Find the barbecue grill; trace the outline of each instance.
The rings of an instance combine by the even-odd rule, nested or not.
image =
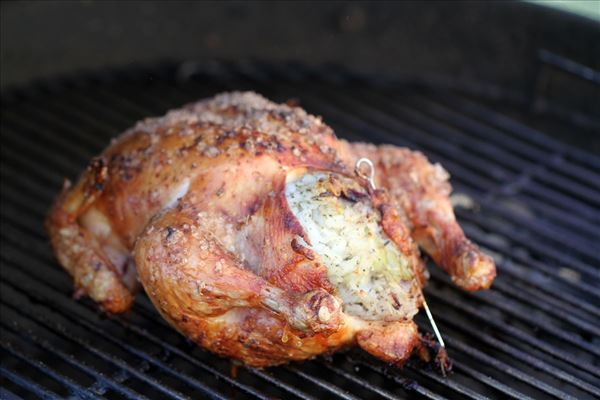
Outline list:
[[[335,66],[311,68],[299,64],[229,63],[192,63],[188,62],[96,72],[44,81],[2,94],[1,201],[1,398],[163,398],[268,399],[523,398],[600,398],[600,158],[549,138],[540,128],[598,129],[598,121],[561,108],[558,113],[551,102],[538,103],[532,113],[530,96],[479,83],[431,77],[392,80],[356,74]],[[324,117],[340,137],[375,142],[386,142],[421,150],[433,161],[442,163],[451,173],[457,215],[467,235],[496,258],[499,275],[490,291],[466,294],[450,284],[447,277],[430,264],[431,278],[425,292],[454,362],[454,373],[445,379],[430,366],[412,358],[403,369],[393,368],[355,349],[315,360],[262,370],[236,366],[193,345],[166,324],[143,293],[138,296],[131,313],[117,317],[102,315],[88,299],[73,300],[71,278],[54,261],[42,221],[65,176],[73,179],[110,140],[138,120],[213,94],[233,90],[254,90],[276,101],[297,100],[307,111]],[[540,60],[593,88],[600,84],[600,73],[545,52]],[[431,330],[421,314],[416,318],[422,332]]]

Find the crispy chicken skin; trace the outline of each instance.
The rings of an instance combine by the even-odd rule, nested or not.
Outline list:
[[[449,200],[448,174],[438,165],[431,165],[422,154],[394,147],[350,143],[337,139],[329,127],[300,108],[274,104],[255,93],[225,93],[168,113],[165,117],[143,120],[116,140],[94,160],[73,186],[67,180],[45,223],[58,260],[73,277],[77,295],[87,295],[110,314],[129,310],[140,282],[162,316],[181,333],[208,350],[256,366],[269,366],[308,358],[354,344],[390,363],[403,364],[420,340],[412,318],[422,303],[421,287],[426,279],[417,244],[451,275],[457,285],[467,290],[488,288],[496,275],[493,261],[466,238],[456,221]],[[355,160],[368,156],[376,165],[377,191],[353,173]],[[354,235],[363,235],[362,246],[372,242],[372,250],[345,256],[359,242]],[[354,225],[338,231],[340,218],[338,212]],[[363,216],[370,224],[361,225]]]

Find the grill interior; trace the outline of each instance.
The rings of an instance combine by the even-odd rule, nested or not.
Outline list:
[[[235,64],[216,63],[203,65],[187,63],[97,73],[39,83],[26,89],[2,94],[1,238],[1,398],[257,398],[261,399],[382,398],[591,398],[600,396],[600,158],[558,143],[533,127],[548,125],[549,115],[519,112],[518,99],[496,88],[434,80],[389,83],[354,75],[336,68],[310,69],[295,64],[276,66],[253,63]],[[73,301],[71,280],[53,259],[43,227],[43,218],[64,177],[75,178],[91,157],[101,151],[111,139],[138,120],[219,92],[250,88],[274,100],[298,99],[309,112],[322,115],[339,136],[354,140],[391,143],[420,150],[450,171],[457,200],[457,215],[467,234],[497,259],[498,277],[491,291],[469,294],[452,287],[446,277],[430,264],[432,276],[425,293],[454,361],[454,374],[447,379],[413,359],[400,371],[355,350],[292,365],[262,370],[239,367],[235,374],[229,361],[208,354],[182,338],[161,319],[145,295],[140,294],[131,313],[117,318],[100,314],[89,300]],[[565,118],[562,125],[578,130],[577,118]],[[422,315],[416,317],[423,333],[430,329]]]

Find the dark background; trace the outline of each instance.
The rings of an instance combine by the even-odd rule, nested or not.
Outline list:
[[[356,71],[391,77],[439,75],[452,79],[491,83],[531,98],[532,105],[540,96],[583,114],[583,119],[600,115],[600,87],[554,71],[548,83],[548,71],[540,69],[539,50],[545,49],[600,71],[600,19],[590,19],[534,4],[514,1],[338,2],[236,2],[48,1],[5,1],[1,4],[0,81],[2,89],[23,85],[35,78],[42,78],[108,66],[126,66],[132,63],[151,63],[160,60],[239,60],[250,59],[275,62],[293,60],[312,65],[335,63]],[[588,123],[579,133],[567,134],[564,139],[582,147],[592,139],[600,149],[600,136],[594,126]]]
[[[576,59],[583,64],[598,67],[600,60],[600,30],[596,22],[545,7],[519,2],[433,2],[215,2],[67,1],[9,2],[1,4],[1,80],[3,86],[27,82],[32,78],[110,65],[125,65],[132,62],[149,62],[164,58],[205,60],[215,58],[231,59],[254,58],[265,60],[297,60],[312,64],[335,62],[360,70],[394,75],[435,72],[522,85],[532,76],[537,48],[545,48]]]

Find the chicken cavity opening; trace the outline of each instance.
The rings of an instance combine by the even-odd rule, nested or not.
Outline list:
[[[415,282],[412,267],[407,259],[385,233],[380,224],[381,216],[372,206],[369,195],[355,180],[338,174],[318,172],[311,172],[287,182],[285,192],[289,207],[302,226],[306,235],[307,243],[301,238],[297,238],[301,243],[314,251],[328,270],[328,276],[344,303],[344,312],[366,320],[396,320],[410,318],[417,312],[414,286]]]

